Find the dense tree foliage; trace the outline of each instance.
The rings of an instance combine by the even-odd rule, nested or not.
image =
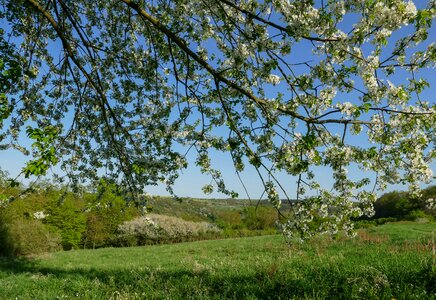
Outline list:
[[[427,39],[436,10],[432,0],[418,10],[412,1],[394,0],[377,1],[371,0],[275,0],[131,1],[0,0],[0,18],[4,28],[0,36],[1,66],[0,140],[2,148],[14,148],[33,156],[22,171],[25,176],[44,175],[50,166],[57,164],[73,183],[98,179],[103,173],[135,195],[143,193],[147,185],[164,182],[170,190],[181,169],[187,166],[186,151],[198,151],[196,164],[213,179],[213,184],[204,187],[205,193],[216,189],[234,197],[236,193],[227,189],[220,170],[212,167],[210,151],[216,150],[230,153],[238,175],[249,163],[257,170],[268,199],[279,209],[282,196],[301,200],[306,190],[317,191],[316,196],[297,202],[284,216],[283,230],[291,238],[296,232],[304,236],[310,231],[351,230],[350,217],[372,213],[377,189],[384,189],[389,183],[408,183],[415,192],[420,181],[428,182],[433,178],[429,165],[435,158],[435,107],[433,101],[420,95],[428,85],[424,70],[435,66],[436,46]],[[313,172],[318,165],[329,168],[333,175],[333,190],[318,184],[323,175]],[[276,179],[279,171],[298,181],[295,195],[287,195],[286,183]],[[33,142],[30,150],[21,145],[20,134],[24,130]],[[364,170],[359,178],[346,174],[349,167]],[[322,221],[317,229],[310,225],[314,217]],[[353,205],[352,200],[362,202],[362,206]]]
[[[433,202],[436,197],[436,186],[426,188],[422,192],[422,198],[418,199],[411,197],[411,195],[405,192],[394,191],[383,195],[374,203],[375,213],[374,218],[386,218],[390,217],[400,219],[414,219],[417,214],[421,214],[436,217],[436,207],[431,207],[430,202]]]

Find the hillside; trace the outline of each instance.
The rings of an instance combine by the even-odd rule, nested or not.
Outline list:
[[[142,216],[142,206],[135,206],[112,184],[103,181],[99,186],[74,193],[66,187],[58,186],[46,182],[42,182],[28,191],[21,187],[2,186],[3,194],[14,200],[0,210],[0,255],[28,255],[54,251],[60,248],[67,250],[74,249],[131,246],[150,244],[170,243],[197,240],[265,235],[278,233],[277,224],[279,213],[268,201],[221,199],[201,199],[185,198],[178,201],[172,198],[155,196],[148,199],[147,208],[152,214],[153,221]],[[434,186],[424,190],[425,197],[418,201],[409,197],[405,192],[392,192],[381,197],[376,203],[376,219],[357,219],[357,227],[368,227],[398,220],[413,220],[430,221],[434,219],[436,210],[426,208],[427,197],[434,196]],[[282,211],[285,215],[289,210],[289,202],[283,200]],[[155,226],[155,232],[150,232],[148,224]],[[313,225],[317,226],[315,219]]]
[[[232,211],[241,212],[245,209],[251,208],[262,207],[270,209],[274,207],[267,201],[263,200],[263,201],[240,199],[207,199],[187,198],[183,198],[179,201],[169,197],[162,197],[156,196],[149,203],[152,212],[160,214],[175,216],[190,220],[199,220],[206,221],[214,220],[221,214]]]

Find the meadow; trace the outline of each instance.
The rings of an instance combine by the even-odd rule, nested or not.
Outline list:
[[[275,235],[138,247],[64,251],[27,258],[0,258],[0,294],[2,299],[436,299],[435,223],[398,222],[359,230],[357,238],[351,239],[341,236],[334,238],[323,236],[314,238],[306,243],[287,246],[280,235]]]

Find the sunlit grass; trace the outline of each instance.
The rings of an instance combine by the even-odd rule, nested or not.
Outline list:
[[[236,239],[205,241],[168,245],[125,248],[114,248],[60,252],[26,260],[0,260],[0,294],[2,299],[56,299],[64,298],[97,299],[192,298],[196,299],[213,298],[308,299],[436,299],[436,270],[434,265],[432,231],[436,231],[436,224],[395,223],[360,231],[358,237],[352,240],[341,237],[335,240],[325,237],[318,237],[305,244],[288,247],[279,235]]]

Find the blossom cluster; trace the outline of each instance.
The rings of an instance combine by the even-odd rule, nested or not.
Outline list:
[[[39,211],[34,213],[33,212],[33,217],[36,219],[45,219],[48,215],[44,213],[46,212],[42,211]]]

